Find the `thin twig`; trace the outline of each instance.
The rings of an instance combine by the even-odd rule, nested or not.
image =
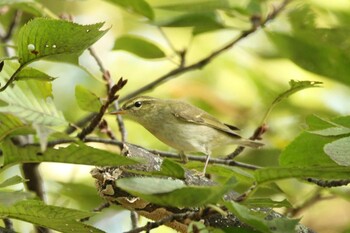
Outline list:
[[[130,213],[131,225],[132,229],[136,229],[137,228],[138,216],[137,212],[135,211],[130,211]]]
[[[92,132],[98,125],[103,117],[109,106],[111,104],[118,99],[119,96],[115,94],[119,91],[119,90],[123,88],[127,82],[127,80],[123,80],[123,78],[120,78],[117,84],[113,85],[113,87],[109,90],[108,97],[106,101],[101,107],[99,113],[91,120],[89,125],[82,130],[77,136],[80,140],[84,140],[86,136]]]
[[[267,130],[267,125],[265,124],[263,124],[256,129],[253,134],[249,139],[254,141],[255,140],[260,140],[262,136]],[[232,153],[226,156],[227,161],[228,160],[232,160],[237,156],[243,152],[245,148],[244,146],[238,146]]]
[[[19,23],[21,19],[22,13],[23,12],[18,10],[16,11],[15,12],[12,21],[10,23],[6,33],[3,35],[1,35],[1,40],[4,42],[8,41],[12,36],[14,31],[14,30]]]
[[[284,0],[280,6],[274,8],[274,10],[267,16],[265,20],[260,21],[260,24],[254,23],[250,29],[242,32],[240,35],[224,46],[211,53],[211,54],[193,64],[186,66],[181,66],[172,70],[160,77],[154,81],[126,95],[119,100],[121,103],[144,92],[150,90],[167,81],[177,76],[186,72],[202,68],[212,61],[215,58],[222,53],[226,51],[235,45],[243,39],[247,37],[253,33],[258,29],[266,26],[268,22],[275,18],[284,8],[288,4],[290,0]]]
[[[329,188],[332,187],[346,186],[346,185],[350,184],[350,179],[338,180],[323,180],[312,178],[307,178],[306,180],[309,182],[313,183],[321,187]]]
[[[181,221],[182,220],[186,218],[191,218],[198,213],[196,212],[189,211],[184,213],[174,214],[170,215],[158,221],[152,222],[148,222],[145,226],[133,229],[129,231],[125,232],[126,233],[138,233],[144,231],[148,232],[151,230],[170,222],[177,220]]]
[[[254,183],[248,188],[249,189],[237,197],[235,198],[234,199],[235,202],[241,202],[245,200],[250,196],[251,196],[254,191],[256,190],[257,186],[257,185],[258,184]]]
[[[110,92],[110,91],[115,84],[112,79],[108,70],[106,69],[105,68],[101,60],[91,46],[90,48],[89,46],[89,51],[92,57],[94,58],[98,65],[103,75],[103,77],[107,84],[106,84],[108,92]],[[123,120],[122,116],[119,114],[115,117],[117,117],[117,121],[121,135],[121,141],[124,142],[126,141],[127,133]],[[119,105],[118,100],[115,100],[113,104],[114,104],[114,106],[115,110],[119,109]]]
[[[7,30],[4,34],[5,35],[0,35],[0,39],[3,44],[7,43],[12,36],[14,31],[14,30],[19,23],[21,19],[22,13],[23,12],[18,10],[16,11],[15,12],[11,22],[10,23]],[[4,49],[4,53],[8,56],[9,56],[9,52],[5,45],[3,48]]]
[[[88,123],[95,117],[96,117],[97,114],[95,113],[90,113],[90,114],[86,116],[77,122],[73,125],[69,125],[65,131],[65,133],[69,135],[70,134],[74,132],[79,128],[82,128],[83,127]]]
[[[93,209],[92,211],[94,212],[98,212],[102,211],[102,210],[107,208],[110,207],[111,204],[108,202],[104,202],[106,203],[103,203],[99,206]],[[79,222],[84,222],[89,220],[90,218],[91,217],[87,217],[79,220],[81,221]]]
[[[12,75],[10,78],[3,87],[0,88],[0,92],[1,92],[7,89],[7,87],[11,84],[16,80],[17,76],[22,70],[26,65],[27,64],[21,64],[17,69]]]
[[[3,218],[4,225],[6,230],[10,231],[11,232],[15,232],[15,230],[14,230],[12,221],[8,218]]]

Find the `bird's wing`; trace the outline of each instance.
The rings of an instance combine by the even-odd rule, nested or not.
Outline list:
[[[176,109],[176,111],[172,111],[173,115],[180,120],[196,124],[205,125],[216,129],[223,132],[230,134],[230,135],[239,138],[241,137],[232,130],[238,130],[238,128],[234,126],[224,124],[208,113],[196,107],[191,105],[184,102],[174,102],[170,104],[172,104],[177,105],[170,108],[173,109],[171,110]]]

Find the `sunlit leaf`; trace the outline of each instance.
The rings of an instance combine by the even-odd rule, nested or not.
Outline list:
[[[309,127],[308,132],[324,136],[335,136],[339,135],[348,134],[350,133],[350,128],[343,126],[342,123],[350,122],[350,120],[345,117],[337,118],[332,121],[320,118],[320,117],[312,115],[308,117],[306,121]],[[336,123],[340,120],[340,124]]]
[[[221,177],[229,177],[234,176],[237,180],[240,183],[249,184],[249,185],[253,183],[254,181],[254,176],[246,170],[242,169],[238,167],[230,166],[226,166],[213,164],[207,168],[207,172],[213,175]]]
[[[84,87],[80,85],[77,85],[75,89],[75,94],[78,105],[81,109],[92,112],[99,112],[102,105],[99,99],[95,94]]]
[[[159,175],[171,177],[181,179],[183,179],[185,175],[185,171],[183,167],[175,162],[169,159],[167,159],[165,158],[162,163],[160,171],[156,171],[151,173],[153,175]]]
[[[15,175],[17,176],[14,176],[0,183],[0,188],[2,188],[13,185],[21,183],[28,181],[22,178],[22,177]]]
[[[102,232],[101,230],[85,224],[79,221],[79,219],[90,217],[95,214],[92,213],[60,207],[49,205],[47,205],[40,201],[32,200],[18,202],[11,206],[0,206],[0,215],[4,217],[17,219],[28,222],[62,232],[79,232],[83,233]]]
[[[325,153],[330,156],[330,158],[338,164],[342,166],[350,166],[350,137],[345,137],[340,139],[339,139],[325,145],[324,148]]]
[[[73,201],[74,202],[81,207],[79,208],[82,209],[93,209],[100,205],[104,200],[99,197],[96,193],[96,187],[90,182],[86,182],[83,180],[79,182],[79,183],[75,181],[69,182],[59,182],[57,180],[54,184],[60,186],[56,189],[58,190],[52,189],[51,190],[51,195],[56,196],[61,198],[63,196],[69,198],[69,201]]]
[[[70,62],[77,59],[81,53],[105,34],[108,30],[100,30],[104,23],[99,23],[92,25],[81,25],[63,20],[56,20],[44,18],[35,18],[22,27],[19,32],[17,40],[18,52],[19,60],[22,65],[43,58],[47,58],[51,56],[60,56],[60,61],[64,61],[62,58],[68,59]],[[65,55],[63,57],[59,55]]]
[[[9,88],[5,91],[0,94],[0,99],[7,103],[9,105],[0,107],[0,112],[11,113],[24,120],[28,122],[36,123],[49,126],[54,126],[63,125],[67,124],[63,115],[59,110],[57,110],[52,99],[38,99],[36,95],[32,92],[30,92],[30,89],[24,90],[17,85],[12,89]],[[22,86],[23,88],[28,87],[29,89],[29,84],[25,82]],[[37,85],[36,88],[40,88]]]
[[[222,199],[222,196],[230,190],[235,182],[233,178],[230,179],[225,183],[221,185],[209,186],[186,186],[182,181],[160,178],[155,178],[143,177],[141,178],[127,178],[121,179],[116,182],[117,186],[126,191],[134,195],[142,198],[153,203],[167,206],[186,207],[202,206],[211,203],[215,203]]]
[[[26,67],[23,69],[17,74],[16,79],[17,80],[25,79],[26,80],[31,79],[35,79],[41,81],[52,81],[56,78],[50,76],[47,74],[39,70],[35,69],[31,67]]]
[[[10,114],[6,114],[0,113],[0,141],[1,141],[6,137],[10,135],[16,135],[33,133],[35,131],[29,126],[24,124],[16,117]]]
[[[339,135],[348,134],[350,133],[350,128],[340,127],[333,127],[329,128],[320,130],[307,131],[311,133],[320,135],[325,136],[335,136]]]
[[[204,13],[200,14],[196,13],[191,14],[187,14],[175,17],[175,18],[167,20],[163,22],[156,22],[157,26],[168,27],[193,27],[193,34],[196,35],[202,33],[208,32],[225,28],[226,27],[222,21],[219,15],[213,12],[214,13]]]
[[[48,16],[54,18],[58,17],[42,4],[37,1],[33,0],[1,0],[0,3],[0,7],[6,6],[10,6],[12,8],[19,9],[23,11],[27,12],[36,16]]]
[[[309,115],[311,116],[307,116],[306,121],[306,122],[308,126],[308,130],[311,131],[317,130],[321,130],[329,128],[336,126],[336,124],[326,119],[324,119],[318,116],[314,115]]]
[[[163,58],[165,57],[165,53],[156,45],[148,40],[144,38],[132,35],[125,35],[123,36],[118,38],[115,42],[115,44],[113,48],[115,50],[123,50],[134,54],[140,57],[148,59]]]
[[[231,8],[229,2],[226,0],[188,0],[186,1],[174,1],[161,3],[161,4],[156,6],[156,8],[173,11],[198,12],[196,13],[204,12],[208,12],[213,11],[219,9],[229,9]]]
[[[285,166],[305,167],[316,166],[333,166],[338,165],[333,161],[329,157],[324,151],[324,146],[328,143],[334,141],[337,137],[326,137],[306,132],[303,132],[292,141],[282,152],[280,156],[280,165]]]
[[[290,88],[277,96],[269,107],[265,114],[265,115],[263,118],[263,122],[265,122],[270,113],[276,105],[280,103],[283,100],[294,94],[296,94],[295,93],[308,88],[319,87],[322,83],[323,82],[315,81],[306,81],[308,80],[302,81],[294,80],[290,80],[289,82]]]
[[[245,205],[251,207],[266,207],[275,208],[279,208],[283,207],[292,208],[292,205],[285,199],[281,201],[275,201],[269,198],[249,198],[243,202],[244,204]]]
[[[152,9],[148,3],[146,1],[142,0],[127,0],[129,1],[121,0],[104,0],[106,1],[117,5],[123,8],[128,11],[144,16],[147,18],[152,20],[154,17],[154,13]]]
[[[137,192],[147,195],[152,194],[162,194],[171,192],[177,189],[183,188],[187,186],[185,184],[182,180],[174,179],[169,179],[150,177],[136,177],[134,178],[127,178],[119,180],[117,182],[118,187],[123,188],[121,189],[130,190],[128,191],[137,189]]]
[[[289,219],[285,217],[276,217],[270,216],[269,217],[270,213],[264,213],[259,211],[255,211],[250,209],[245,206],[235,202],[228,202],[225,204],[229,211],[233,213],[241,221],[249,225],[260,232],[269,233],[294,233],[296,232],[295,228],[299,221],[300,220],[294,219]]]
[[[18,202],[29,199],[32,199],[36,197],[34,193],[21,191],[1,191],[0,194],[0,208],[1,210],[1,206],[7,207],[12,205]]]
[[[332,166],[334,167],[328,166],[330,167],[306,167],[302,168],[298,167],[274,167],[276,168],[271,167],[267,168],[259,169],[255,171],[255,177],[257,182],[260,183],[269,182],[282,179],[291,178],[298,178],[305,179],[310,177],[318,179],[329,179],[333,180],[340,179],[349,179],[350,169],[349,167]]]
[[[45,82],[31,79],[29,80],[22,80],[12,87],[0,93],[0,99],[8,105],[0,106],[0,112],[10,113],[16,116],[26,122],[34,123],[49,126],[61,126],[67,124],[63,115],[56,107],[51,97],[52,95],[52,87],[50,82]],[[2,83],[14,72],[15,68],[12,63],[6,63],[4,70],[0,74],[0,82]]]

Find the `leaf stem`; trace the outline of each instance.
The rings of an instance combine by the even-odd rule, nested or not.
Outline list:
[[[3,87],[0,88],[0,92],[2,92],[7,89],[7,87],[15,81],[17,76],[20,72],[26,65],[27,64],[21,64],[17,69],[12,75],[10,78]]]

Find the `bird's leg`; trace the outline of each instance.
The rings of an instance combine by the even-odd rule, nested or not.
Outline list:
[[[185,151],[180,151],[179,154],[179,156],[182,162],[185,164],[188,162],[188,159],[184,152]]]
[[[206,169],[208,165],[211,153],[208,152],[207,154],[205,163],[204,168],[202,174],[203,172],[203,176],[205,176],[206,172]]]

